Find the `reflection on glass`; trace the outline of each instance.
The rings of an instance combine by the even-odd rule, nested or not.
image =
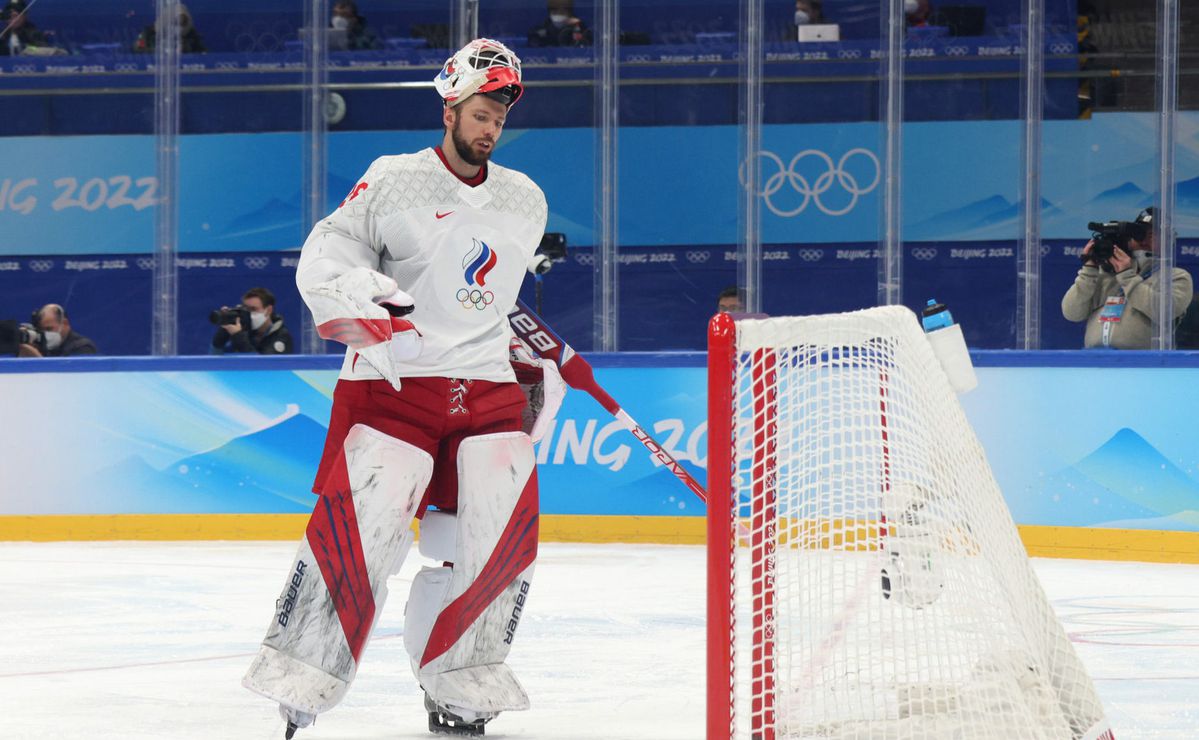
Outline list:
[[[180,52],[184,54],[196,54],[208,51],[200,32],[196,26],[191,13],[185,5],[181,3],[177,6],[178,40]],[[153,53],[157,47],[158,23],[145,25],[134,43],[133,51],[139,53]]]
[[[524,62],[530,90],[509,119],[495,158],[544,182],[550,205],[549,232],[562,234],[568,248],[523,290],[577,347],[587,349],[596,325],[615,326],[621,349],[702,348],[704,323],[726,288],[744,291],[746,228],[759,239],[762,310],[773,315],[848,310],[878,303],[880,243],[902,243],[897,299],[916,307],[932,296],[951,305],[974,348],[1016,348],[1035,322],[1035,346],[1056,349],[1095,346],[1090,312],[1075,322],[1062,312],[1062,298],[1079,277],[1090,222],[1133,221],[1144,208],[1174,202],[1170,239],[1153,260],[1193,275],[1199,267],[1199,124],[1198,5],[1177,3],[1179,18],[1158,18],[1158,3],[1121,3],[1114,0],[910,0],[897,4],[904,76],[887,99],[885,4],[866,0],[772,0],[760,3],[760,143],[745,157],[747,82],[741,75],[743,17],[749,3],[664,3],[647,0],[486,0],[478,4],[478,34],[505,42]],[[308,0],[272,0],[231,6],[190,1],[171,19],[180,38],[179,352],[206,352],[212,337],[206,314],[257,286],[268,288],[291,324],[301,317],[293,254],[314,219],[336,207],[377,153],[419,149],[440,138],[440,119],[426,104],[465,4],[328,1],[326,17],[306,20]],[[163,195],[153,159],[153,57],[160,31],[148,2],[129,11],[13,0],[0,7],[0,156],[0,267],[0,311],[0,320],[27,324],[35,308],[57,302],[105,353],[148,352],[154,209]],[[1178,52],[1173,144],[1162,144],[1162,32],[1173,27]],[[616,70],[618,130],[601,142],[595,92],[602,70]],[[1028,41],[1038,37],[1044,73],[1038,97],[1044,123],[1028,115]],[[1184,312],[1176,334],[1179,346],[1199,346],[1190,296],[1166,291]],[[600,242],[616,245],[617,278],[593,281]],[[312,32],[326,42],[328,63],[319,75],[303,74]],[[137,320],[120,335],[99,317],[113,306]],[[616,10],[612,58],[605,57],[600,20]],[[595,289],[615,295],[618,316],[596,314]],[[903,126],[886,130],[887,101],[902,104]],[[893,178],[887,179],[889,135],[902,143]],[[605,181],[599,151],[617,152],[613,178]],[[893,221],[881,208],[896,187],[903,193]],[[303,161],[328,146],[328,173]],[[324,106],[323,128],[312,126],[314,99]],[[1031,5],[1041,10],[1035,33],[1025,27]],[[615,205],[608,217],[597,215],[607,196]],[[757,228],[738,198],[754,203]]]

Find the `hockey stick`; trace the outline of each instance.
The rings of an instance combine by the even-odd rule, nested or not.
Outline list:
[[[554,362],[565,382],[572,388],[586,392],[610,413],[647,448],[651,455],[669,470],[702,501],[707,502],[707,491],[605,391],[595,380],[593,368],[555,333],[546,323],[522,302],[518,300],[508,317],[515,332],[541,358]]]

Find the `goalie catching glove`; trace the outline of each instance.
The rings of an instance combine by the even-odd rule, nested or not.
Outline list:
[[[400,289],[394,280],[367,267],[356,267],[338,276],[315,285],[307,291],[308,303],[321,337],[343,343],[353,349],[374,368],[398,391],[401,386],[397,364],[415,359],[421,352],[421,335],[412,323],[404,317],[414,309],[414,300]]]

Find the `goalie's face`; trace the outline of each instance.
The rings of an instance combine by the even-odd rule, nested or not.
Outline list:
[[[488,161],[501,135],[506,118],[507,109],[505,105],[482,94],[475,94],[457,106],[444,109],[443,122],[449,131],[455,150],[462,160],[473,166],[481,166]]]

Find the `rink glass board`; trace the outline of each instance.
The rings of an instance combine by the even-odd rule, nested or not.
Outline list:
[[[311,478],[323,443],[339,359],[329,357],[84,359],[0,361],[0,389],[5,411],[0,443],[12,464],[0,466],[0,516],[155,514],[304,514],[312,508]],[[977,352],[979,387],[961,399],[1018,524],[1199,533],[1199,461],[1190,430],[1199,414],[1199,358],[1190,353],[1051,353]],[[571,391],[551,433],[537,447],[543,514],[581,517],[700,517],[704,506],[587,395]],[[638,355],[591,355],[600,382],[701,482],[706,478],[705,371],[699,354],[666,353]],[[1094,388],[1140,388],[1137,404],[1103,403]],[[56,464],[46,445],[69,452],[70,464]]]

